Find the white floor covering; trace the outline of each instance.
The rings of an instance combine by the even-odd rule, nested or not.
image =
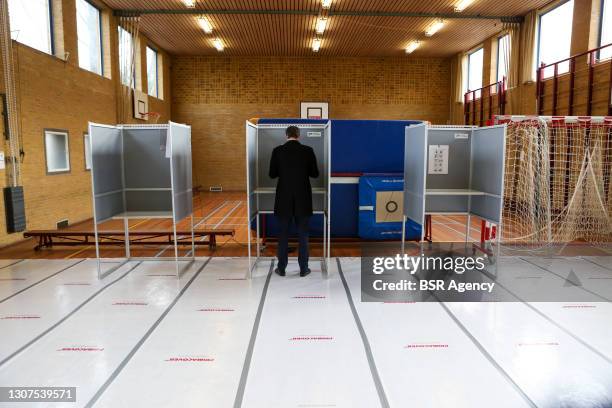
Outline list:
[[[312,274],[299,279],[296,263],[291,261],[285,278],[270,273],[270,261],[262,260],[250,280],[245,279],[247,261],[243,258],[199,259],[177,280],[172,262],[148,262],[128,264],[98,282],[94,260],[0,262],[0,386],[77,386],[77,403],[0,403],[0,407],[212,407],[278,408],[293,407],[432,407],[473,408],[482,407],[605,408],[612,407],[612,307],[609,302],[578,302],[577,291],[587,291],[612,300],[612,263],[608,257],[570,258],[502,258],[497,282],[511,290],[516,279],[529,279],[533,284],[516,292],[521,299],[546,286],[557,285],[566,302],[446,303],[361,303],[359,258],[340,258],[340,264],[351,298],[347,294],[334,258],[325,280],[317,263],[311,262]],[[578,285],[563,285],[570,272],[580,280]]]
[[[374,382],[368,367],[366,356],[341,283],[335,265],[331,265],[331,279],[322,279],[320,265],[311,265],[312,273],[303,279],[298,276],[299,268],[296,263],[289,263],[286,278],[273,275],[263,311],[242,407],[337,407],[372,408],[380,406]]]
[[[115,274],[101,280],[97,279],[96,261],[89,260],[77,264],[29,289],[25,295],[13,297],[0,304],[0,326],[3,333],[12,333],[8,336],[4,336],[0,344],[0,362],[50,328],[72,312],[96,292],[135,265],[126,265]]]
[[[258,305],[269,268],[269,263],[260,264],[250,280],[243,279],[247,268],[247,259],[213,259],[193,283],[158,327],[104,393],[95,406],[112,408],[129,407],[231,407],[234,401]]]
[[[0,302],[26,288],[36,284],[72,265],[76,265],[79,261],[74,259],[64,260],[45,260],[37,259],[35,260],[27,260],[16,263],[9,261],[4,265],[0,265]]]

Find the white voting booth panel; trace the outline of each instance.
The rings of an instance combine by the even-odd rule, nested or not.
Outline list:
[[[297,126],[300,130],[300,143],[312,147],[315,153],[319,170],[319,177],[311,180],[313,196],[313,214],[322,214],[324,223],[323,234],[323,245],[322,270],[327,273],[329,261],[330,241],[330,222],[329,218],[330,198],[330,183],[331,171],[330,162],[331,140],[331,122],[313,124],[293,123],[274,124],[272,123],[258,124],[247,121],[246,126],[247,188],[248,223],[249,227],[248,242],[249,274],[261,258],[260,231],[260,215],[274,213],[275,192],[277,180],[269,177],[269,166],[272,150],[277,146],[284,144],[286,140],[285,129],[290,126]],[[251,246],[252,240],[250,227],[254,221],[256,225],[255,254],[253,254]]]
[[[115,270],[133,258],[130,252],[128,219],[171,218],[174,235],[174,258],[153,258],[157,260],[171,259],[176,262],[176,274],[180,273],[179,262],[190,262],[194,259],[191,146],[191,130],[189,126],[170,122],[166,125],[119,125],[113,126],[89,123],[89,138],[92,158],[91,169],[96,254],[98,262],[98,273],[100,277]],[[100,244],[97,225],[111,219],[120,219],[124,220],[125,244],[125,259],[119,262],[102,262],[100,254]],[[178,257],[177,231],[176,224],[187,217],[191,217],[191,236],[192,240],[191,257]],[[107,263],[116,265],[103,272],[101,265]]]
[[[460,127],[432,126],[424,123],[406,127],[405,137],[404,188],[404,221],[409,219],[421,225],[421,242],[424,238],[425,216],[431,214],[458,214],[467,215],[466,242],[469,236],[470,217],[474,215],[497,225],[497,241],[501,236],[501,223],[503,204],[503,196],[506,125],[486,127]],[[402,239],[402,251],[404,248],[404,239]]]

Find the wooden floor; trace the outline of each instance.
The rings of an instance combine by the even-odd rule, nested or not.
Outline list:
[[[246,256],[248,252],[247,243],[247,212],[245,194],[241,192],[225,192],[221,193],[198,193],[194,199],[194,223],[197,229],[235,229],[235,237],[218,237],[217,249],[211,252],[207,246],[196,247],[196,256]],[[16,244],[0,249],[0,258],[9,259],[32,259],[39,258],[50,259],[87,258],[95,257],[95,247],[91,245],[79,247],[64,247],[60,246],[33,251],[37,241],[28,239]],[[449,216],[441,215],[432,217],[433,240],[444,242],[463,242],[466,229],[466,220],[464,216]],[[131,231],[170,230],[172,221],[156,219],[130,220],[129,227]],[[331,256],[361,256],[361,242],[356,241],[333,241]],[[173,246],[140,246],[132,246],[132,256],[155,256],[159,257],[174,256]],[[101,247],[101,257],[120,257],[124,254],[123,247]],[[480,220],[473,217],[471,221],[470,239],[477,242],[480,240]],[[114,220],[101,224],[100,230],[112,230],[123,229],[122,221]],[[91,220],[72,225],[67,229],[78,230],[93,230],[93,224]],[[276,247],[273,242],[265,242],[263,247],[265,256],[274,256]],[[311,248],[311,256],[320,256],[322,251],[320,242],[312,239]],[[185,220],[177,225],[178,229],[188,229],[189,221]],[[179,256],[185,256],[190,248],[179,248]]]

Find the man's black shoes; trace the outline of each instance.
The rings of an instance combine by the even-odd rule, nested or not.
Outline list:
[[[274,272],[278,275],[284,277],[286,274],[284,269],[275,268]],[[311,271],[308,267],[307,269],[303,270],[300,271],[300,276],[302,277],[306,276],[311,273]]]

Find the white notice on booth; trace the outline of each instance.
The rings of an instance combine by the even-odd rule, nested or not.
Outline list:
[[[2,151],[0,151],[0,169],[5,169],[5,159],[4,152]]]
[[[449,147],[448,145],[430,145],[429,147],[428,174],[448,174]]]

